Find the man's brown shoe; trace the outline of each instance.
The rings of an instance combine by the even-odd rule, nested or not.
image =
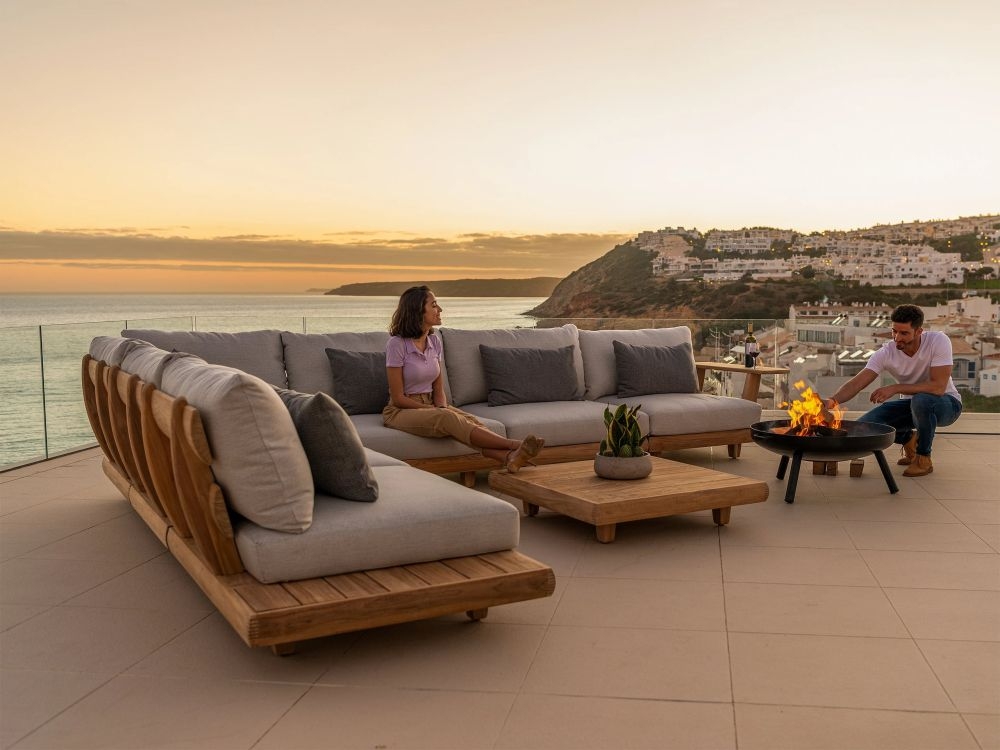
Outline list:
[[[916,454],[913,463],[909,465],[903,473],[903,476],[912,477],[917,477],[929,474],[933,471],[931,457],[919,454]]]
[[[906,443],[901,446],[902,450],[902,454],[900,458],[897,462],[898,465],[909,465],[913,463],[916,453],[917,434],[915,430],[911,435],[911,437]]]

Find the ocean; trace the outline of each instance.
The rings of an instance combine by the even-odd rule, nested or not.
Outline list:
[[[53,295],[14,294],[0,296],[0,469],[62,453],[95,441],[82,404],[80,385],[81,359],[94,335],[118,335],[123,328],[153,328],[176,330],[244,331],[270,328],[302,332],[363,331],[386,330],[398,298],[312,295]],[[536,319],[523,314],[545,298],[442,298],[443,326],[470,329],[533,327]]]

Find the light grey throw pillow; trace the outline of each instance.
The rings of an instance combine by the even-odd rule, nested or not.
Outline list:
[[[333,380],[332,396],[349,415],[381,413],[388,402],[388,387],[385,352],[357,352],[328,348],[325,350],[330,363]]]
[[[345,411],[335,400],[325,393],[305,394],[290,390],[274,388],[288,409],[309,462],[316,489],[325,494],[349,500],[370,502],[378,498],[378,486],[356,429]]]
[[[615,339],[613,343],[618,379],[618,398],[624,398],[661,393],[694,393],[698,391],[698,382],[691,344],[685,343],[673,346],[642,346],[627,344]]]
[[[575,400],[577,392],[577,382],[574,367],[574,346],[567,346],[555,349],[513,348],[494,347],[479,345],[488,390],[487,403],[492,407],[512,404]]]

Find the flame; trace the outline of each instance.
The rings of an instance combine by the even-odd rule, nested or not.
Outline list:
[[[815,428],[821,426],[837,429],[841,427],[843,411],[838,404],[834,404],[833,408],[828,410],[820,396],[800,380],[792,385],[799,391],[800,398],[790,403],[786,402],[781,405],[787,407],[790,420],[789,428],[775,431],[800,435],[810,435],[815,433]]]

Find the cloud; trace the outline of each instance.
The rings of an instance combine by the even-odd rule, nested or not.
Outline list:
[[[604,253],[627,237],[617,234],[543,234],[521,235],[473,233],[450,238],[420,236],[416,234],[384,236],[371,235],[351,241],[312,241],[265,235],[239,235],[209,239],[194,239],[181,236],[156,236],[143,229],[123,227],[110,229],[67,230],[32,232],[0,229],[0,260],[39,263],[87,264],[107,268],[125,266],[134,269],[145,263],[151,268],[226,270],[272,268],[276,270],[321,270],[366,269],[390,272],[441,269],[486,274],[543,275],[564,276]]]

